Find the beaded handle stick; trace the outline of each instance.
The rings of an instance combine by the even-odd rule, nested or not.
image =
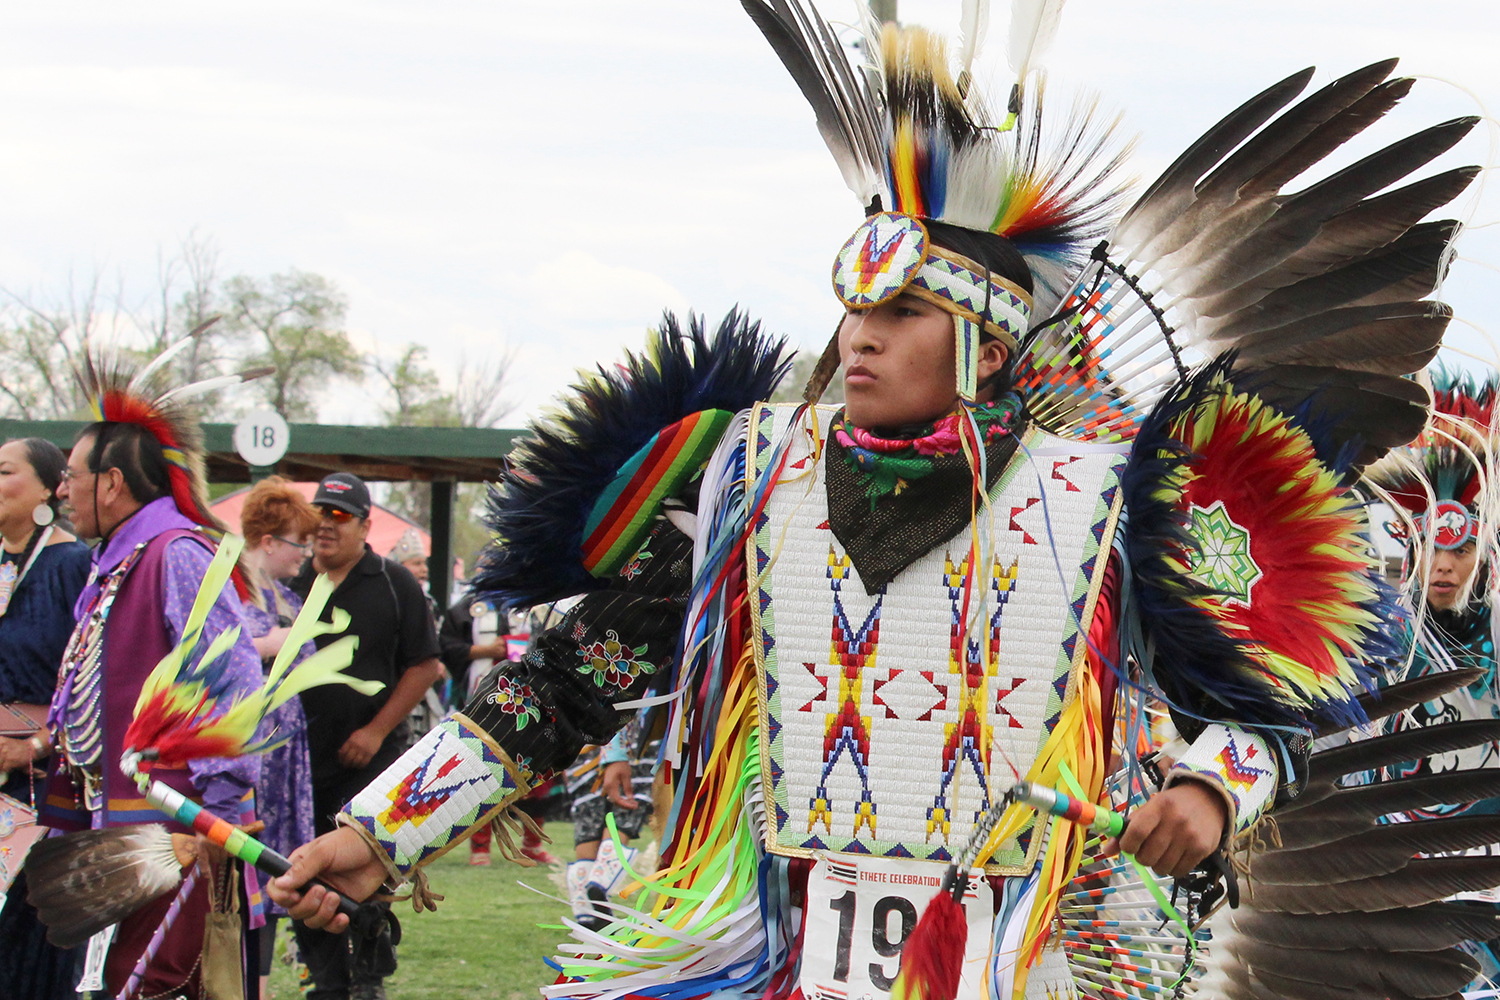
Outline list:
[[[1096,833],[1111,837],[1118,837],[1126,827],[1126,817],[1111,810],[1100,808],[1089,802],[1069,796],[1055,789],[1022,780],[1009,791],[1007,798],[1049,814],[1081,825]]]
[[[178,822],[190,827],[234,857],[273,877],[284,874],[291,868],[291,862],[279,853],[228,822],[212,814],[177,791],[159,781],[150,781],[148,785],[142,780],[144,795],[151,805]],[[370,928],[378,933],[383,917],[377,909],[356,903],[343,894],[339,894],[338,912],[346,915],[351,920],[351,927],[363,934]],[[331,891],[338,892],[319,880],[313,880]]]

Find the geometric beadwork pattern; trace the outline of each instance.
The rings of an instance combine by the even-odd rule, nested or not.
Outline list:
[[[1067,454],[1067,443],[1033,431],[1024,444],[1046,453],[1030,459],[1020,450],[991,492],[989,511],[981,509],[978,558],[972,560],[969,528],[923,556],[872,596],[828,526],[824,452],[814,462],[810,414],[792,429],[793,406],[762,406],[753,410],[749,435],[754,461],[750,473],[759,481],[778,441],[791,441],[783,481],[771,493],[748,546],[754,648],[761,681],[762,773],[768,812],[767,848],[782,855],[841,852],[947,863],[995,793],[1030,767],[1060,713],[1087,645],[1078,641],[1080,619],[1090,615],[1115,525],[1121,455],[1107,451]],[[1019,873],[1041,840],[1029,830],[996,853],[989,870],[995,874]],[[833,410],[820,406],[816,426],[827,429]]]
[[[457,716],[441,722],[345,806],[344,814],[360,824],[383,848],[403,874],[434,856],[493,810],[527,791],[514,777],[515,765],[462,716]]]
[[[962,770],[976,782],[979,796],[972,819],[976,820],[992,804],[989,782],[993,740],[988,709],[990,689],[998,669],[1001,624],[1004,610],[1017,581],[1018,560],[1005,571],[995,559],[987,583],[994,601],[982,639],[963,629],[969,614],[968,603],[975,586],[985,586],[985,580],[975,580],[967,554],[956,567],[950,559],[945,562],[943,578],[952,608],[949,655],[949,675],[961,690],[958,720],[945,725],[941,787],[928,811],[927,834],[929,840],[938,835],[946,842],[951,836],[949,789]],[[999,694],[1001,700],[1014,691],[1025,678],[1012,678],[1012,686]],[[1009,725],[1020,729],[1023,723],[1006,713]]]
[[[1278,778],[1278,769],[1273,753],[1264,739],[1257,734],[1222,724],[1209,724],[1174,765],[1167,780],[1188,772],[1215,782],[1226,790],[1235,803],[1235,823],[1237,830],[1244,830],[1256,821],[1274,795]]]
[[[912,284],[954,305],[971,319],[978,320],[984,313],[987,292],[983,279],[957,263],[936,257],[929,257],[914,279]],[[988,318],[991,332],[1002,333],[1001,339],[1013,342],[1026,332],[1030,304],[1015,292],[991,282],[988,291]]]
[[[832,807],[827,786],[829,777],[844,757],[861,785],[860,799],[855,806],[855,831],[867,826],[872,835],[876,832],[877,819],[868,776],[870,718],[862,713],[864,704],[863,685],[867,674],[875,675],[879,638],[881,603],[879,597],[857,630],[849,621],[840,598],[843,585],[853,571],[850,559],[837,553],[830,544],[827,574],[833,601],[829,662],[837,677],[837,709],[826,714],[823,744],[823,764],[818,785],[809,803],[808,833],[821,821],[826,833],[831,831]]]
[[[1188,509],[1189,529],[1200,547],[1188,555],[1189,570],[1220,593],[1220,600],[1246,607],[1251,606],[1252,587],[1265,575],[1252,556],[1249,531],[1230,518],[1222,500],[1217,500],[1207,508],[1193,504]]]

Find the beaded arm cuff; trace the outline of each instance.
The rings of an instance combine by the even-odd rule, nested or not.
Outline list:
[[[492,818],[498,811],[529,792],[533,784],[518,766],[484,731],[462,714],[456,714],[432,730],[345,806],[340,821],[361,828],[385,854],[396,871],[405,876],[437,857]]]
[[[1166,787],[1170,787],[1182,780],[1200,780],[1224,796],[1231,820],[1225,832],[1225,844],[1236,834],[1249,828],[1261,815],[1273,798],[1277,787],[1279,770],[1273,751],[1261,736],[1229,725],[1209,724],[1173,767],[1167,776]]]
[[[637,698],[652,678],[671,675],[691,567],[692,541],[663,519],[609,588],[585,595],[556,626],[535,637],[522,662],[502,665],[484,680],[462,712],[439,725],[355,797],[344,809],[345,822],[360,826],[404,876],[438,856],[557,771],[573,763],[584,745],[606,743],[631,717],[615,709],[615,703]]]

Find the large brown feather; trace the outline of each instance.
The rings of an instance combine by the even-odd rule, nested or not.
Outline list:
[[[1463,988],[1478,973],[1478,964],[1455,948],[1431,953],[1404,952],[1391,954],[1371,949],[1314,953],[1303,950],[1287,950],[1245,938],[1240,944],[1241,956],[1267,985],[1275,988],[1285,980],[1314,984],[1324,989],[1373,990],[1376,996],[1383,998],[1395,995],[1424,998],[1443,997]],[[1275,979],[1265,976],[1268,970],[1273,973]]]
[[[1405,868],[1417,854],[1435,854],[1469,850],[1500,843],[1500,816],[1480,815],[1381,825],[1350,836],[1340,837],[1326,844],[1301,849],[1269,851],[1254,860],[1254,877],[1257,884],[1317,885],[1351,881],[1391,873]]]
[[[1464,668],[1456,670],[1435,673],[1402,682],[1358,695],[1356,701],[1371,723],[1435,699],[1473,683],[1486,675],[1486,671],[1480,668]],[[1320,737],[1330,735],[1345,727],[1322,728],[1315,734]]]
[[[126,917],[177,886],[183,877],[171,836],[162,824],[144,824],[77,832],[36,842],[26,860],[29,900],[48,929],[48,940],[58,948],[76,947],[97,932]]]
[[[1434,726],[1421,727],[1350,743],[1313,754],[1308,764],[1309,784],[1329,783],[1343,775],[1380,768],[1441,753],[1446,753],[1500,740],[1500,720],[1475,719]],[[1291,802],[1293,807],[1312,803],[1305,795]]]
[[[1366,879],[1329,885],[1304,886],[1282,885],[1255,886],[1254,903],[1257,909],[1309,914],[1373,911],[1414,906],[1438,901],[1457,893],[1484,890],[1500,884],[1500,857],[1419,858],[1398,872]]]
[[[1406,909],[1359,913],[1304,915],[1262,912],[1249,907],[1227,913],[1222,919],[1227,919],[1241,934],[1279,948],[1324,951],[1364,948],[1398,952],[1439,950],[1471,940],[1489,940],[1500,936],[1500,915],[1493,910],[1459,904],[1435,903]]]

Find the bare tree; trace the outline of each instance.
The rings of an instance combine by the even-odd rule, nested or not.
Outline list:
[[[499,353],[473,362],[461,356],[454,398],[454,405],[459,427],[495,427],[515,409],[515,403],[505,397],[505,389],[514,368],[516,354],[514,348],[504,347]]]
[[[495,427],[515,406],[504,397],[504,386],[515,362],[512,350],[474,361],[461,357],[453,392],[445,392],[441,378],[428,364],[427,350],[419,345],[409,344],[395,361],[376,359],[370,364],[389,388],[391,401],[381,408],[387,425],[469,427]],[[455,493],[454,554],[470,565],[490,538],[481,520],[473,514],[484,502],[485,486],[479,483],[460,483]],[[426,528],[430,528],[431,484],[423,482],[391,483],[384,504]]]
[[[104,340],[118,332],[120,312],[103,308],[102,277],[97,270],[80,283],[70,271],[65,294],[52,300],[34,291],[20,292],[0,287],[0,302],[5,303],[0,316],[0,369],[5,373],[0,382],[0,410],[23,419],[58,419],[75,415],[79,403],[72,375],[73,366],[91,340]]]

